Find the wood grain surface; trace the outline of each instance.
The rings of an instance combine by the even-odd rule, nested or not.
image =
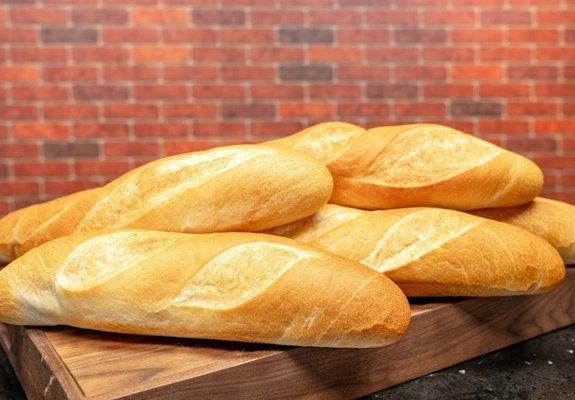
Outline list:
[[[216,399],[288,398],[299,397],[318,399],[349,399],[373,392],[570,324],[575,322],[575,270],[569,269],[566,281],[550,293],[534,296],[417,301],[412,305],[413,319],[407,335],[394,345],[377,349],[329,349],[268,346],[210,341],[174,339],[110,334],[64,327],[43,329],[3,326],[0,332],[1,342],[28,396],[32,399],[121,399],[188,399],[192,397]]]

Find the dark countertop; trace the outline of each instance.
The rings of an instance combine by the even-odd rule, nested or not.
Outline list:
[[[565,328],[465,362],[363,398],[365,400],[399,399],[412,400],[447,400],[451,399],[484,400],[568,400],[575,399],[575,324]],[[22,388],[15,377],[4,353],[0,350],[0,400],[8,399],[12,400],[25,399]]]

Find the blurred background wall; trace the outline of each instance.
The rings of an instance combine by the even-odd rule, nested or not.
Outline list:
[[[434,121],[456,127],[532,157],[546,172],[545,194],[575,203],[575,3],[571,0],[227,0],[1,0],[0,5],[0,214],[38,201],[98,185],[149,159],[231,142],[254,142],[292,133],[314,122],[339,119],[369,126],[417,121]]]

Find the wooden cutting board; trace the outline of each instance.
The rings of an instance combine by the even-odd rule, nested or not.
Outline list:
[[[0,331],[1,343],[27,394],[32,399],[187,399],[280,399],[297,397],[309,399],[349,399],[377,391],[575,322],[575,269],[569,269],[566,281],[553,291],[542,295],[495,298],[454,299],[442,301],[416,300],[412,306],[413,319],[407,335],[394,345],[376,349],[329,349],[268,346],[198,340],[171,339],[111,334],[68,328],[33,329],[3,325]]]

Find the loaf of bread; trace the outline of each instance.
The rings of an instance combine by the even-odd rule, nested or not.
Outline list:
[[[515,225],[525,229],[545,239],[558,250],[563,259],[566,264],[575,264],[575,206],[562,202],[538,197],[531,202],[524,205],[508,208],[478,210],[473,212],[474,215],[496,220]]]
[[[330,202],[337,204],[371,210],[418,206],[441,207],[460,210],[514,206],[528,202],[538,195],[543,185],[542,171],[531,161],[480,139],[445,126],[430,124],[420,124],[380,127],[367,130],[351,124],[336,122],[330,122],[313,126],[292,136],[268,142],[265,145],[281,148],[289,148],[308,154],[325,163],[334,177],[334,189]]]
[[[267,232],[289,237],[362,263],[389,277],[409,296],[490,296],[532,294],[547,290],[558,284],[564,277],[565,269],[561,258],[555,249],[541,238],[515,226],[470,215],[462,212],[436,208],[410,208],[376,211],[366,211],[327,204],[319,213],[302,220]]]
[[[0,272],[0,320],[12,324],[41,325],[68,325],[112,332],[326,347],[372,347],[386,345],[396,340],[406,331],[410,317],[409,305],[402,291],[387,278],[358,263],[285,238],[255,233],[231,233],[191,234],[136,230],[80,233],[56,239],[27,252]]]
[[[68,234],[108,228],[138,228],[165,231],[201,233],[228,231],[260,231],[294,221],[313,214],[328,201],[333,187],[332,178],[325,166],[308,156],[291,151],[254,145],[224,147],[165,158],[146,164],[121,176],[103,187],[78,193],[17,211],[0,220],[0,259],[7,261],[44,242]]]

